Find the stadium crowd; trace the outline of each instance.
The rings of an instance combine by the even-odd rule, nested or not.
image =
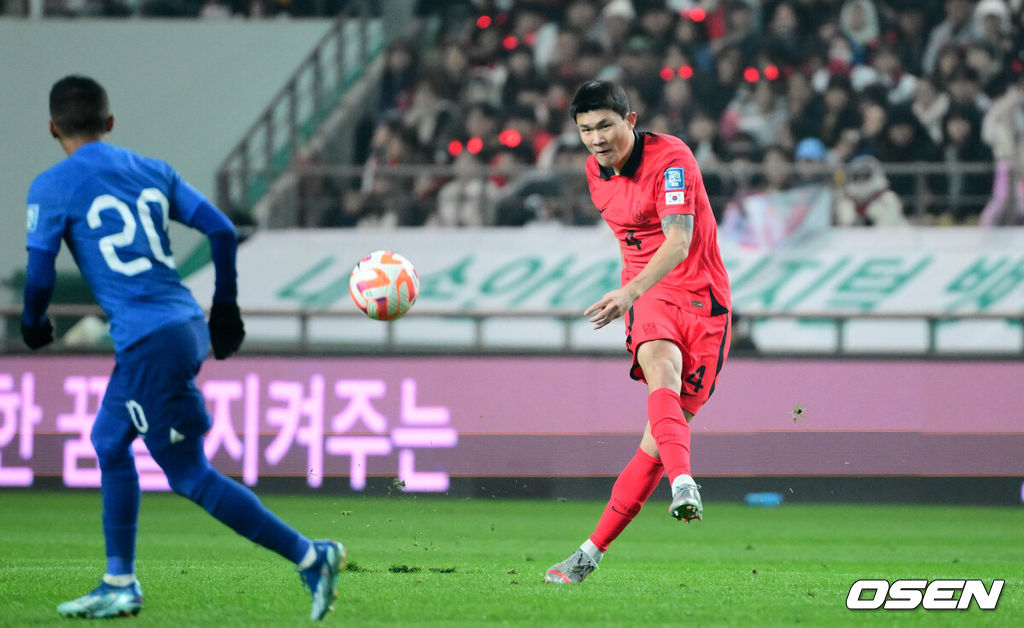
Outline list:
[[[627,85],[639,128],[678,135],[689,143],[706,172],[712,198],[732,198],[756,190],[784,189],[801,182],[833,179],[833,171],[854,171],[839,188],[848,198],[848,210],[835,213],[838,224],[887,224],[904,220],[901,198],[927,196],[926,223],[1019,223],[1024,194],[1013,162],[1024,163],[1024,17],[1019,0],[948,0],[931,3],[908,0],[606,0],[567,0],[543,2],[427,3],[441,25],[420,42],[397,41],[388,49],[379,107],[369,125],[358,158],[369,165],[361,186],[344,194],[337,224],[515,225],[544,219],[579,225],[595,219],[576,199],[587,194],[585,186],[552,174],[555,165],[582,161],[586,157],[567,112],[567,103],[580,83],[593,78],[613,79]],[[525,181],[503,176],[384,181],[372,174],[379,164],[453,164],[471,174],[477,165],[531,165]],[[886,176],[882,164],[948,164],[946,172],[919,178],[905,169]],[[883,196],[896,204],[874,214],[863,207]],[[960,169],[962,163],[992,163],[996,169]]]
[[[839,193],[833,220],[838,224],[893,224],[908,220],[929,224],[1021,224],[1024,212],[1024,0],[491,0],[418,0],[415,10],[425,28],[413,39],[396,40],[387,48],[378,105],[363,123],[355,151],[357,163],[366,164],[361,180],[305,176],[303,198],[316,198],[315,226],[396,225],[518,225],[541,220],[583,225],[594,221],[581,165],[586,156],[566,109],[577,86],[590,79],[612,79],[627,86],[631,104],[639,115],[638,128],[677,135],[688,142],[702,166],[718,217],[729,201],[753,192],[783,190],[808,181],[829,184]],[[200,16],[334,15],[366,4],[333,0],[49,0],[48,12]],[[383,176],[381,166],[448,165],[455,175]],[[925,176],[909,165],[924,162],[932,165]]]

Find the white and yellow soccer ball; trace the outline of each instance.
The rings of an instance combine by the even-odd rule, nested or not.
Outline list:
[[[350,294],[357,307],[371,319],[385,321],[398,319],[407,313],[416,301],[419,291],[419,278],[416,270],[409,260],[396,252],[385,250],[379,250],[371,253],[361,259],[352,270],[349,281]]]

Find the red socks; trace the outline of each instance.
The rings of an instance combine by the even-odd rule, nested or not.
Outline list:
[[[660,388],[649,394],[648,402],[648,416],[653,436],[657,444],[660,457],[670,481],[682,474],[690,475],[690,427],[681,407],[679,394],[668,388]]]
[[[662,462],[639,449],[620,474],[613,487],[610,500],[607,505],[590,540],[602,552],[606,551],[608,546],[633,519],[656,488],[663,474]]]

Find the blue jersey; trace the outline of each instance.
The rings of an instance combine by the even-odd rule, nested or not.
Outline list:
[[[204,197],[186,182],[166,163],[140,156],[131,151],[102,142],[92,142],[80,147],[68,158],[39,175],[30,188],[28,196],[27,248],[59,253],[61,239],[65,241],[92,292],[111,324],[110,332],[116,351],[121,351],[160,328],[204,315],[202,310],[188,289],[181,283],[170,248],[167,231],[170,219],[188,224]]]

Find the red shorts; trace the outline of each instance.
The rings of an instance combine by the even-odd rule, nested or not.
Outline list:
[[[643,372],[636,358],[637,349],[645,342],[660,339],[670,340],[678,346],[682,354],[682,387],[680,393],[680,406],[694,415],[707,402],[714,390],[718,375],[727,357],[731,334],[730,315],[729,311],[712,316],[700,315],[665,301],[640,297],[625,315],[626,333],[626,347],[634,356],[629,376],[636,380],[646,382]]]

